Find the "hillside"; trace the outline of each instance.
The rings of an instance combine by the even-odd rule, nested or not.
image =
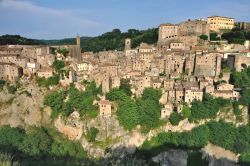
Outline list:
[[[124,48],[124,42],[125,38],[131,38],[132,40],[132,47],[134,48],[138,46],[141,42],[145,42],[149,44],[153,44],[157,42],[158,38],[158,30],[157,28],[154,28],[146,30],[141,30],[131,29],[126,32],[122,32],[118,29],[114,29],[113,31],[109,32],[107,32],[99,36],[93,37],[81,37],[81,46],[84,51],[92,51],[96,52],[106,50],[123,50]],[[41,40],[41,42],[43,42],[49,45],[56,45],[71,44],[75,44],[75,38],[67,38],[69,39],[55,40]]]
[[[0,45],[42,45],[46,44],[41,41],[34,39],[30,39],[23,37],[22,37],[19,35],[2,35],[4,36],[0,36]]]

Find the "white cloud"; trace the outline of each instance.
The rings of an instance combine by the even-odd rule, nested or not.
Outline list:
[[[2,8],[5,12],[6,10],[5,14],[10,13],[15,13],[17,17],[8,18],[14,21],[18,18],[22,20],[20,27],[23,27],[29,29],[29,31],[27,30],[26,34],[35,34],[34,37],[40,37],[38,36],[49,37],[58,36],[62,37],[72,35],[72,33],[84,33],[81,35],[84,35],[92,33],[91,30],[97,28],[101,26],[101,24],[95,21],[87,19],[86,18],[74,15],[75,11],[73,10],[69,10],[57,9],[48,7],[40,6],[30,1],[24,0],[0,0],[0,11]],[[34,27],[31,31],[29,25]],[[52,36],[47,35],[52,33]],[[58,33],[61,35],[55,35]]]
[[[17,0],[3,0],[1,1],[0,2],[0,7],[9,8],[22,11],[25,12],[29,12],[38,15],[40,15],[52,17],[59,17],[72,20],[77,22],[85,26],[87,25],[90,26],[95,26],[99,24],[97,22],[85,19],[80,18],[75,16],[70,12],[66,10],[61,10],[45,7],[39,6],[29,1]]]

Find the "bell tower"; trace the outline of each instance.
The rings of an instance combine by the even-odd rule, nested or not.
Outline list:
[[[80,48],[80,41],[81,43],[80,38],[80,37],[81,36],[77,35],[76,40],[77,47],[78,45]]]
[[[125,50],[130,50],[131,48],[131,39],[130,38],[126,38],[125,41]]]

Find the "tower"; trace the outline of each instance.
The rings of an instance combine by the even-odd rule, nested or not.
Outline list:
[[[131,48],[131,40],[132,39],[128,38],[126,39],[125,40],[125,50],[130,50]]]
[[[77,34],[76,41],[77,46],[81,47],[80,46],[80,36],[78,35]]]

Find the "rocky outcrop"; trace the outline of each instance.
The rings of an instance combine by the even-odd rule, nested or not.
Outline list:
[[[152,160],[162,166],[187,166],[188,153],[186,151],[180,150],[171,150],[161,153],[158,155],[152,158]]]
[[[74,112],[65,120],[64,121],[60,115],[59,118],[55,120],[54,125],[55,123],[55,126],[58,130],[60,132],[67,136],[70,140],[79,140],[81,137],[83,133],[83,122],[80,121],[80,116],[78,112]]]
[[[233,163],[238,161],[238,155],[230,151],[218,146],[214,145],[210,143],[200,150],[202,151],[204,157],[206,157],[210,160],[213,165],[213,162],[216,166],[216,163],[221,162],[223,162],[222,161],[226,163],[230,161]]]
[[[0,119],[0,125],[9,125],[13,127],[29,125],[27,126],[41,126],[42,113],[40,112],[42,106],[43,108],[43,95],[41,91],[36,87],[31,84],[24,87],[26,88],[21,88],[13,95],[8,94],[7,90],[5,90],[0,93],[2,105],[1,104]]]

